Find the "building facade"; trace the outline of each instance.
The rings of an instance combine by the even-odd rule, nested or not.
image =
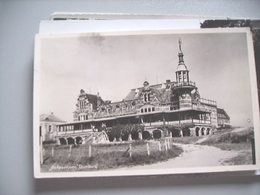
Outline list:
[[[103,128],[112,128],[116,125],[121,124],[138,124],[144,126],[144,131],[153,134],[153,131],[161,131],[161,138],[163,135],[174,136],[198,136],[210,134],[218,125],[217,105],[216,101],[201,98],[198,88],[195,82],[190,81],[190,73],[184,61],[184,55],[181,46],[181,41],[179,41],[179,51],[178,56],[179,60],[175,74],[175,81],[167,80],[163,83],[160,84],[150,85],[148,81],[144,81],[142,86],[131,90],[122,101],[118,102],[105,101],[98,95],[88,94],[82,88],[77,100],[76,109],[73,114],[74,123],[59,125],[58,130],[59,134],[70,133],[93,131],[97,131]],[[177,128],[171,130],[167,135],[163,132],[167,126],[173,126]]]
[[[40,117],[40,133],[42,137],[42,141],[55,141],[55,137],[57,134],[57,125],[66,123],[64,121],[60,119],[52,113],[50,114],[41,114]]]
[[[231,126],[230,123],[230,118],[229,116],[224,109],[220,108],[217,109],[218,121],[218,128],[227,128]]]

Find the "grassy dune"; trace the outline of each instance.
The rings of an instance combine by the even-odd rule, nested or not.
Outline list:
[[[183,152],[183,150],[176,146],[172,146],[166,151],[165,144],[164,140],[161,140],[161,151],[159,151],[159,141],[152,141],[148,142],[142,141],[138,141],[131,143],[131,158],[130,155],[129,143],[114,143],[94,145],[91,146],[91,157],[89,154],[89,145],[81,145],[77,147],[71,147],[71,152],[69,155],[69,146],[60,146],[48,145],[44,146],[45,150],[44,158],[44,162],[41,168],[43,172],[50,171],[87,171],[100,170],[113,169],[121,167],[126,167],[138,165],[150,164],[166,160],[177,156]],[[147,146],[147,142],[149,146],[150,155],[148,157]],[[54,155],[52,158],[52,147],[54,147]]]
[[[225,131],[224,130],[220,131],[213,135],[211,135],[208,139],[201,143],[202,145],[206,145],[213,146],[219,148],[223,150],[234,151],[239,151],[239,155],[229,160],[228,159],[229,164],[236,165],[246,165],[251,164],[253,163],[252,152],[252,146],[251,141],[254,137],[254,135],[253,128],[248,128],[244,130],[239,132],[232,132],[233,129],[229,129]]]

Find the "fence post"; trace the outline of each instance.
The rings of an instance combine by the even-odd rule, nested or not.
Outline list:
[[[132,153],[132,147],[130,143],[129,146],[129,155],[131,159]]]
[[[90,144],[89,147],[89,157],[91,157],[91,149],[92,149]]]
[[[52,147],[52,157],[54,157],[54,147]]]
[[[252,138],[249,140],[251,141],[252,153],[252,160],[253,164],[256,164],[255,151],[255,140],[256,139]]]
[[[159,151],[161,151],[161,145],[160,140],[158,143]]]
[[[71,155],[72,145],[70,145],[69,149],[69,153],[68,157],[72,156]]]
[[[167,142],[165,138],[165,149],[167,153],[168,148],[167,147]]]
[[[168,148],[170,149],[171,148],[170,139],[168,139]]]
[[[43,141],[41,129],[40,130],[40,164],[43,164]]]
[[[150,155],[149,143],[147,141],[147,153],[149,157]]]

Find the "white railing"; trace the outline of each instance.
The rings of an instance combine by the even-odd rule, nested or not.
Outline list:
[[[190,82],[174,82],[174,87],[179,87],[190,86],[194,86],[195,87],[196,86],[195,82],[194,82],[188,81]]]
[[[186,119],[188,120],[173,121],[167,121],[166,124],[174,125],[181,124],[211,124],[211,123],[210,121],[206,121],[194,119],[193,120],[191,119]]]
[[[90,129],[84,129],[82,130],[75,130],[65,131],[57,132],[57,135],[69,134],[82,133],[87,132],[91,132],[94,130]]]
[[[216,101],[205,99],[201,98],[200,101],[202,104],[207,104],[215,106],[217,106],[217,105]]]

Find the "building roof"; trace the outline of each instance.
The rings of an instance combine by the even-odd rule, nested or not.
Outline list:
[[[157,100],[161,100],[161,94],[164,94],[159,91],[164,91],[165,93],[165,89],[167,85],[167,84],[171,86],[174,82],[168,81],[170,82],[163,83],[152,85],[149,86],[154,93],[155,93],[157,98],[159,99]],[[128,101],[136,99],[138,99],[138,96],[135,95],[138,94],[145,88],[143,87],[138,87],[140,88],[132,89],[131,90],[128,94],[124,99],[124,101]]]
[[[97,105],[97,95],[89,94],[86,93],[85,95],[87,96],[89,103],[91,103]]]
[[[48,115],[46,114],[41,114],[40,117],[40,121],[44,121],[57,122],[63,122],[61,123],[66,122],[62,120],[56,116],[52,113]]]
[[[217,108],[217,112],[218,114],[222,114],[228,119],[230,119],[229,115],[227,114],[225,110],[221,108]]]
[[[185,64],[179,64],[177,67],[177,72],[182,71],[188,71],[188,70]]]

